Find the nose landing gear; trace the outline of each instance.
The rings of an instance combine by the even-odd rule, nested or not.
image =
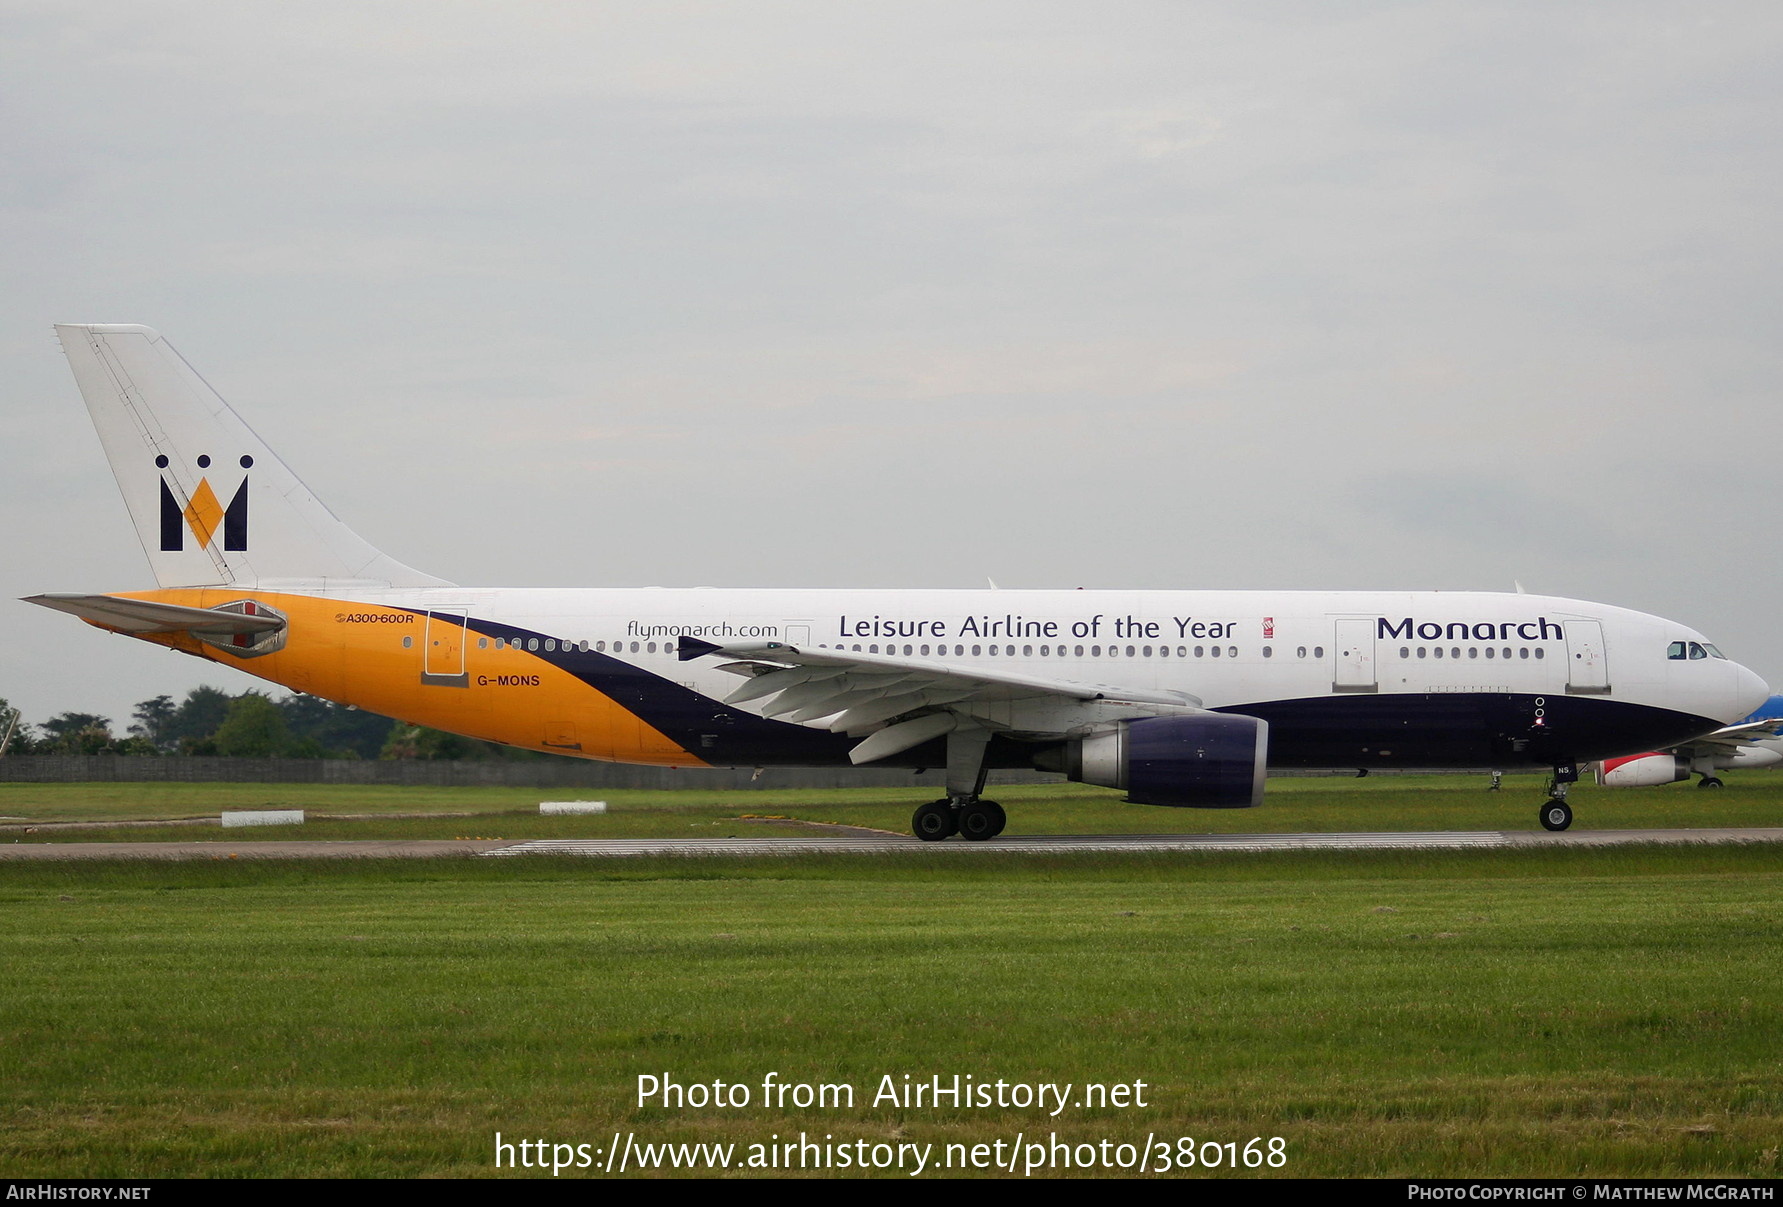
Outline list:
[[[1543,828],[1551,832],[1567,831],[1573,820],[1573,811],[1567,803],[1568,790],[1578,777],[1576,764],[1567,763],[1555,766],[1549,786],[1549,799],[1542,805],[1538,817]]]

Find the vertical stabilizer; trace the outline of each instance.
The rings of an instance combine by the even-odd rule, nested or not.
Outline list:
[[[307,588],[450,585],[385,556],[336,518],[155,330],[139,325],[60,324],[57,331],[160,587],[234,584]]]

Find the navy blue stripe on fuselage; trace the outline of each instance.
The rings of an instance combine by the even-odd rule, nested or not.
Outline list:
[[[1674,745],[1717,728],[1721,722],[1680,712],[1591,696],[1473,693],[1384,694],[1328,696],[1230,706],[1218,710],[1254,716],[1269,722],[1269,764],[1275,767],[1545,767],[1604,758]]]
[[[609,654],[572,648],[573,643],[531,630],[472,617],[466,626],[470,631],[515,644],[537,640],[540,648],[525,651],[578,679],[631,712],[701,761],[720,766],[788,765],[797,766],[849,765],[848,752],[857,740],[819,729],[767,719],[720,702]],[[553,651],[542,648],[547,638],[560,647]]]

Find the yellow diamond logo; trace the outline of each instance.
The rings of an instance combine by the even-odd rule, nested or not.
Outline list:
[[[201,547],[208,547],[224,515],[224,510],[206,479],[202,479],[183,513],[186,521]]]

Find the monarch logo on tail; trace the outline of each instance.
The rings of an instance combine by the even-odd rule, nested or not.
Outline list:
[[[165,552],[183,551],[186,529],[190,530],[200,549],[209,548],[220,533],[224,551],[246,551],[248,547],[248,475],[244,472],[230,502],[224,507],[206,476],[201,478],[189,501],[182,505],[176,487],[169,482],[165,474],[161,475],[161,550]],[[211,466],[211,457],[202,454],[195,462],[201,471]],[[158,469],[165,470],[170,462],[167,456],[159,455],[154,459]],[[239,465],[245,471],[252,467],[253,457],[244,455],[239,458]]]

